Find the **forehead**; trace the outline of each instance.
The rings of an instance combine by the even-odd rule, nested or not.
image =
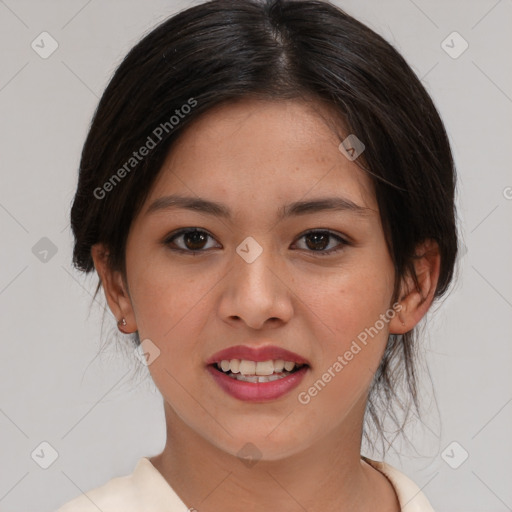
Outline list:
[[[293,201],[308,197],[339,194],[362,206],[377,209],[370,178],[355,162],[348,160],[338,148],[342,139],[346,136],[325,105],[319,102],[296,100],[270,101],[243,99],[218,106],[208,111],[188,126],[171,149],[153,186],[146,205],[163,195],[173,193],[220,198],[225,202],[235,205],[251,200],[274,204]]]

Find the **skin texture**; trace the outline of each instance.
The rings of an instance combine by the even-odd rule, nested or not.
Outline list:
[[[410,279],[404,279],[400,295],[402,308],[306,406],[298,401],[298,393],[309,389],[361,333],[392,307],[394,266],[386,245],[370,177],[337,149],[340,141],[330,126],[326,107],[314,102],[241,100],[218,107],[198,119],[185,132],[170,152],[143,208],[131,226],[126,249],[126,278],[106,266],[106,247],[96,243],[91,252],[111,310],[117,319],[126,318],[125,332],[138,331],[141,340],[150,339],[161,352],[148,368],[164,399],[168,439],[162,454],[150,459],[187,505],[202,511],[349,511],[399,511],[398,500],[387,478],[359,458],[363,419],[369,385],[382,356],[389,333],[403,333],[413,328],[430,307],[439,273],[439,256],[436,243],[429,241],[418,247],[416,265],[421,291],[415,290]],[[311,365],[300,386],[277,400],[264,403],[246,403],[223,393],[206,369],[206,359],[221,349],[240,344],[257,346],[278,345],[304,356]],[[290,202],[316,199],[328,196],[344,197],[365,208],[363,215],[350,211],[316,211],[278,221],[277,210]],[[173,193],[221,202],[231,210],[232,219],[177,208],[147,212],[153,201]],[[200,228],[210,235],[201,244],[184,236],[174,239],[174,248],[202,247],[200,254],[174,252],[164,240],[179,228]],[[328,230],[350,242],[343,245],[334,237],[326,238],[322,250],[341,249],[327,256],[316,250],[315,241],[303,236],[308,230]],[[236,248],[251,235],[264,250],[250,265],[236,253]],[[252,468],[242,463],[236,454],[248,443],[255,445],[262,456]]]

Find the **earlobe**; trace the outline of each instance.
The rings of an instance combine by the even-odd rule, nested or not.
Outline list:
[[[91,255],[93,259],[94,265],[102,285],[108,305],[116,319],[119,330],[126,334],[137,330],[136,324],[130,297],[120,271],[112,269],[109,264],[109,252],[103,244],[98,243],[91,247]]]
[[[416,254],[413,261],[417,284],[411,275],[407,275],[403,279],[399,297],[399,301],[401,308],[396,317],[391,320],[390,325],[390,332],[394,334],[403,334],[411,330],[417,325],[427,312],[431,305],[434,298],[440,271],[440,256],[438,243],[433,240],[427,239],[416,247]]]

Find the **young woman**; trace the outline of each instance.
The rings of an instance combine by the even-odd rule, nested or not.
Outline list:
[[[430,97],[402,57],[377,34],[329,3],[318,0],[212,0],[179,13],[158,26],[129,52],[108,86],[97,109],[83,150],[78,186],[71,214],[75,238],[74,265],[86,273],[95,270],[119,329],[132,338],[163,397],[168,439],[160,455],[140,459],[131,475],[116,478],[64,505],[58,512],[113,511],[255,511],[362,512],[433,511],[425,496],[411,480],[390,465],[361,456],[361,441],[371,425],[380,429],[387,413],[396,420],[396,391],[404,382],[415,402],[414,356],[416,326],[451,283],[457,249],[454,202],[455,172],[446,132]]]

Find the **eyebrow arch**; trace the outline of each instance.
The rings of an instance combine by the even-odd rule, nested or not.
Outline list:
[[[278,211],[278,220],[294,216],[309,214],[325,211],[345,211],[362,216],[366,216],[375,211],[371,208],[360,206],[347,198],[339,197],[324,197],[306,201],[299,201],[291,203],[282,207]],[[178,195],[169,195],[157,199],[147,208],[146,215],[159,211],[175,208],[185,209],[199,212],[227,219],[231,219],[231,212],[229,208],[221,203],[216,202],[196,197],[190,197]]]

